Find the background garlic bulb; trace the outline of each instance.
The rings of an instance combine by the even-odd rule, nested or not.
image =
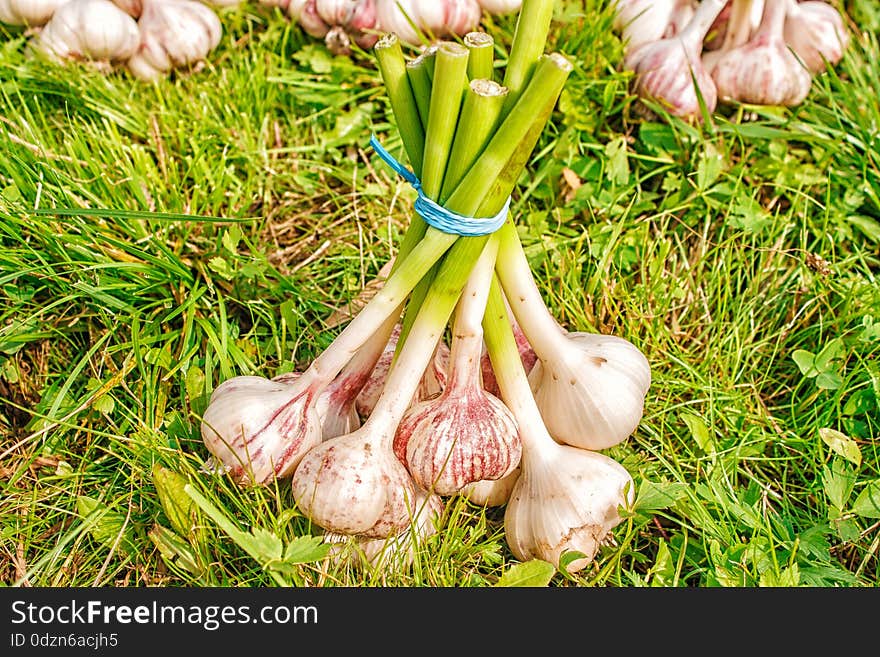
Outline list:
[[[133,18],[109,0],[70,0],[58,8],[34,40],[32,47],[50,56],[65,59],[88,60],[113,63],[129,59],[138,47],[139,37],[137,24]]]
[[[201,60],[218,45],[222,34],[222,26],[216,14],[204,4],[190,0],[143,0],[144,9],[138,23],[140,34],[140,47],[128,62],[128,68],[136,77],[147,80],[154,79],[178,67],[187,67]]]
[[[783,31],[785,41],[810,71],[816,74],[825,70],[827,63],[833,65],[840,61],[849,41],[849,35],[838,11],[827,3],[815,0],[810,0],[799,3],[795,0],[789,0]]]
[[[59,6],[68,0],[0,0],[0,23],[28,26],[32,27],[44,25],[52,16]]]

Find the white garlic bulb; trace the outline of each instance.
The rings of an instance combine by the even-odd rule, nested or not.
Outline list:
[[[717,60],[711,73],[721,101],[735,101],[764,105],[779,105],[790,106],[800,104],[809,93],[813,76],[791,51],[785,40],[783,32],[788,0],[765,0],[761,26],[748,42],[741,46],[726,51]]]
[[[725,4],[725,0],[703,0],[687,25],[679,34],[641,45],[630,50],[625,57],[625,66],[635,72],[635,89],[640,96],[654,99],[666,106],[672,115],[696,119],[701,119],[700,94],[708,111],[714,111],[717,100],[715,85],[710,74],[705,70],[701,58],[704,37]]]
[[[302,392],[289,383],[274,381],[258,376],[236,376],[222,383],[213,391],[201,423],[201,435],[206,446],[218,463],[223,465],[235,481],[245,485],[270,483],[274,478],[283,478],[289,476],[307,451],[322,441],[320,421],[309,390]]]
[[[689,0],[616,0],[614,21],[613,26],[620,32],[627,51],[631,50],[641,45],[659,40],[667,35],[677,11],[684,6],[689,6]]]
[[[542,559],[559,566],[561,556],[568,551],[582,552],[584,557],[573,560],[567,567],[568,572],[576,572],[592,561],[611,530],[621,522],[618,507],[630,508],[634,499],[633,480],[624,467],[614,460],[602,454],[569,446],[542,443],[541,449],[524,449],[522,470],[515,484],[505,511],[504,521],[506,538],[513,554],[520,560]]]
[[[535,399],[548,430],[555,440],[584,449],[601,450],[623,442],[637,427],[643,414],[644,402],[651,380],[650,366],[644,354],[630,342],[617,336],[579,332],[565,334],[565,344],[550,358],[538,360],[529,376]]]
[[[828,3],[817,0],[809,0],[799,3],[795,0],[789,0],[788,10],[784,25],[784,40],[812,73],[817,74],[826,70],[826,62],[833,65],[840,61],[849,42],[849,34],[838,11]]]
[[[127,59],[137,50],[139,39],[137,23],[133,18],[109,0],[70,0],[58,8],[48,22],[34,39],[32,45],[38,51],[54,58],[116,63]]]
[[[143,0],[144,8],[138,23],[140,31],[140,45],[137,52],[128,62],[128,67],[132,74],[141,79],[148,80],[156,79],[175,68],[188,67],[202,60],[219,44],[222,34],[222,26],[218,17],[208,6],[193,0]]]
[[[300,510],[319,526],[330,532],[365,536],[369,538],[386,538],[398,534],[408,525],[415,502],[415,486],[410,475],[391,450],[392,435],[387,436],[375,431],[369,421],[356,431],[326,441],[308,451],[298,465],[291,481],[293,495]]]
[[[60,5],[68,0],[0,0],[0,23],[33,27],[41,26],[47,23]]]

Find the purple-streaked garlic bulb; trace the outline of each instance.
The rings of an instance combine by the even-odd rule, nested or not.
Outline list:
[[[192,0],[143,0],[143,10],[138,23],[141,36],[139,49],[128,62],[128,68],[135,77],[146,80],[156,79],[176,68],[189,67],[202,60],[219,44],[222,34],[222,26],[216,13],[206,5]]]
[[[809,0],[799,3],[795,0],[789,0],[783,31],[785,41],[813,74],[818,74],[826,70],[826,63],[833,65],[839,62],[849,42],[849,34],[838,11],[828,3],[817,0]]]
[[[84,61],[118,63],[128,59],[137,50],[139,39],[137,24],[135,20],[109,0],[70,0],[58,8],[33,41],[33,48],[51,57]]]
[[[493,480],[506,476],[519,464],[521,445],[515,420],[502,401],[482,388],[480,377],[481,336],[472,334],[463,339],[457,330],[452,349],[451,373],[448,383],[439,396],[413,405],[404,416],[398,428],[394,443],[394,452],[407,466],[417,485],[442,495],[451,495],[460,491],[467,484],[486,479]]]
[[[339,54],[346,54],[351,52],[351,44],[356,43],[363,48],[368,48],[375,44],[378,37],[379,26],[377,20],[376,8],[374,0],[315,0],[315,11],[323,23],[328,29],[323,38],[330,51]],[[321,28],[314,30],[320,32]]]
[[[625,57],[625,66],[635,72],[635,89],[641,97],[654,99],[666,107],[670,113],[677,116],[699,120],[701,112],[698,89],[709,112],[714,111],[717,100],[715,86],[711,77],[705,70],[701,58],[704,39],[713,22],[725,4],[725,0],[703,0],[685,28],[676,35],[645,44],[630,50]]]
[[[287,382],[273,381],[264,377],[246,375],[229,378],[214,389],[201,422],[201,436],[209,452],[236,482],[245,485],[261,485],[290,475],[306,452],[322,441],[321,427],[314,401],[315,391],[308,387],[304,392]]]
[[[478,259],[460,297],[453,326],[449,379],[440,396],[412,405],[400,421],[393,443],[394,452],[408,468],[417,485],[441,495],[451,495],[459,492],[465,485],[485,479],[494,480],[506,476],[518,465],[522,448],[516,423],[511,413],[500,399],[486,392],[482,385],[480,365],[483,335],[482,323],[498,245],[492,240]]]
[[[411,523],[399,534],[386,538],[366,538],[335,533],[326,533],[323,540],[335,544],[330,553],[330,558],[337,561],[346,559],[349,563],[363,560],[374,568],[385,570],[403,570],[411,565],[417,552],[428,538],[437,532],[437,524],[443,512],[444,506],[441,497],[416,488],[416,500]]]
[[[0,23],[32,27],[38,27],[46,24],[51,18],[59,6],[69,0],[0,0]]]
[[[784,38],[784,24],[789,0],[765,0],[761,24],[755,34],[744,45],[725,51],[715,64],[712,73],[718,92],[719,99],[726,102],[733,101],[762,105],[775,105],[792,106],[801,103],[809,93],[813,76],[791,51]]]

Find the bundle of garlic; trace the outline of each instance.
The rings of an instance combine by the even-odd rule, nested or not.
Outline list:
[[[696,5],[689,0],[618,0],[615,26],[621,31],[626,47],[624,66],[634,72],[634,88],[639,97],[655,100],[670,113],[687,119],[702,120],[703,106],[710,114],[719,102],[793,106],[802,102],[809,92],[813,76],[840,61],[850,37],[837,10],[822,0],[703,0]]]
[[[263,485],[288,478],[297,506],[334,544],[334,555],[348,538],[371,563],[407,563],[412,553],[386,560],[378,554],[411,549],[436,530],[446,496],[461,495],[478,503],[505,505],[504,522],[508,545],[517,559],[541,558],[575,572],[591,562],[633,500],[633,479],[617,461],[599,451],[623,442],[639,425],[651,376],[647,359],[633,344],[620,337],[564,330],[551,314],[530,271],[509,207],[511,194],[553,110],[572,67],[562,53],[544,53],[554,5],[553,0],[524,0],[501,83],[495,80],[494,42],[486,32],[467,33],[462,44],[444,40],[407,61],[396,33],[384,34],[373,48],[411,170],[395,160],[374,137],[370,142],[377,154],[419,191],[413,214],[387,279],[366,305],[304,370],[272,379],[248,374],[231,378],[216,388],[202,419],[201,434],[215,467],[242,485]]]
[[[280,8],[308,34],[324,40],[331,51],[340,54],[349,53],[352,42],[365,49],[372,47],[381,33],[395,33],[402,41],[416,46],[425,40],[463,35],[476,29],[484,12],[495,15],[512,13],[519,9],[522,0],[258,0],[263,5]]]

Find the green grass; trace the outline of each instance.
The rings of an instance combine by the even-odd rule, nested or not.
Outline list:
[[[207,455],[197,428],[212,387],[234,374],[273,374],[305,366],[339,331],[327,319],[351,302],[395,252],[413,195],[366,147],[371,130],[398,154],[401,146],[370,53],[336,58],[277,13],[248,8],[223,12],[225,39],[203,70],[148,86],[119,73],[104,76],[78,64],[61,68],[25,58],[21,34],[0,34],[0,513],[0,581],[8,585],[493,586],[516,563],[503,538],[502,512],[447,498],[440,528],[408,568],[384,570],[318,559],[309,522],[295,508],[287,485],[245,490],[200,469]],[[606,2],[562,2],[552,44],[577,63],[560,104],[513,199],[522,237],[548,305],[568,329],[616,333],[634,342],[650,360],[653,378],[642,423],[632,438],[608,451],[632,472],[639,494],[637,507],[587,571],[552,576],[554,586],[877,586],[880,581],[880,444],[880,257],[880,70],[880,18],[868,0],[847,3],[860,31],[839,67],[816,78],[808,100],[797,108],[721,107],[710,124],[696,129],[670,117],[645,118],[631,94]],[[485,23],[502,47],[509,45],[514,22],[510,16]],[[215,511],[197,510],[181,486],[187,482]],[[156,484],[155,466],[174,473],[172,486]],[[566,167],[582,182],[575,191],[562,182]]]

